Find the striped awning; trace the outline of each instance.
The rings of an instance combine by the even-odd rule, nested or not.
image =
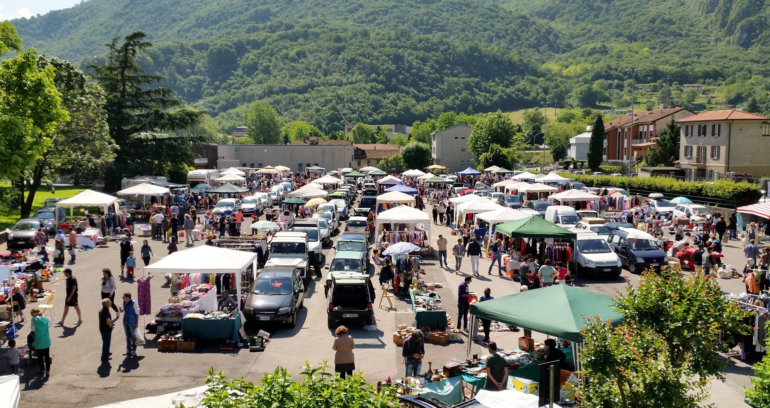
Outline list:
[[[756,215],[761,217],[770,219],[770,202],[762,202],[764,203],[759,203],[741,207],[740,207],[735,210],[739,213]]]

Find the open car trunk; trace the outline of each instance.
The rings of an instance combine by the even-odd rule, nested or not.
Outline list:
[[[366,286],[362,285],[352,285],[350,286],[339,286],[335,287],[332,299],[332,303],[335,310],[366,310],[370,302]]]

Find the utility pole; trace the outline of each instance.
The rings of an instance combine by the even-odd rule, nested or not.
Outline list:
[[[625,71],[631,74],[632,84],[632,94],[631,117],[631,122],[630,131],[628,137],[628,149],[627,153],[628,163],[628,172],[631,172],[631,159],[632,143],[632,139],[634,124],[635,115],[634,111],[635,95],[635,76],[639,69],[634,68],[632,69],[628,69]]]
[[[614,96],[615,86],[617,82],[617,79],[616,79],[612,81],[611,98],[611,115],[615,116],[614,115],[615,113]]]
[[[547,108],[549,104],[547,101],[545,102],[541,102],[541,104],[544,108],[544,116],[547,123]]]

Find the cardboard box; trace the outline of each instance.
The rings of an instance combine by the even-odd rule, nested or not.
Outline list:
[[[513,380],[514,387],[521,392],[527,394],[531,394],[537,391],[538,387],[538,382],[525,379],[521,378],[514,377]]]
[[[430,332],[428,335],[428,340],[431,344],[435,344],[440,345],[446,344],[450,341],[450,337],[448,333],[442,332]]]
[[[177,349],[177,344],[178,342],[174,340],[158,340],[157,345],[158,351],[176,351]]]
[[[194,341],[178,341],[180,342],[176,342],[176,350],[179,351],[194,351],[196,347],[196,342]]]
[[[534,340],[529,337],[523,336],[519,338],[518,342],[518,346],[520,350],[529,352],[530,351],[534,350]]]
[[[401,346],[405,345],[404,344],[404,338],[398,333],[394,333],[393,336],[393,341],[396,345]]]

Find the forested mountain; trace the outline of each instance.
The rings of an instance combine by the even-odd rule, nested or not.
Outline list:
[[[30,19],[13,21],[28,47],[83,64],[97,60],[105,51],[103,43],[141,29],[155,45],[141,60],[147,71],[167,77],[164,84],[180,94],[187,103],[211,112],[226,132],[241,123],[248,105],[260,99],[272,104],[285,120],[303,119],[328,132],[357,121],[410,123],[414,120],[437,116],[442,111],[474,112],[535,106],[547,100],[552,106],[592,106],[609,102],[609,82],[630,80],[626,68],[638,68],[635,80],[661,88],[671,83],[703,82],[724,87],[719,104],[744,104],[753,99],[757,111],[770,111],[770,44],[768,24],[770,1],[745,0],[88,0],[77,6]],[[621,94],[617,107],[630,102],[630,95]]]

